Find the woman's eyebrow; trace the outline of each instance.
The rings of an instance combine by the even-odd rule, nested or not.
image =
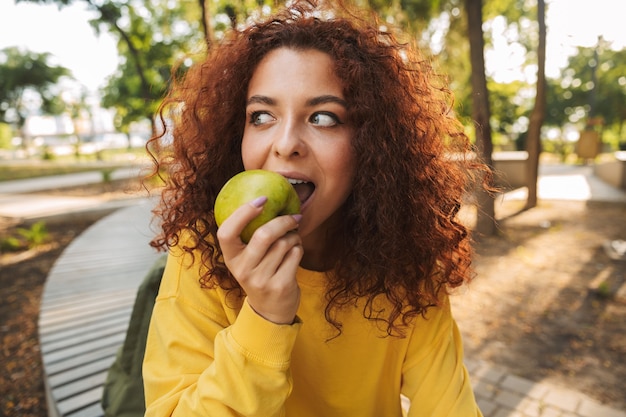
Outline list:
[[[331,103],[335,103],[341,105],[347,109],[348,105],[347,101],[339,97],[332,95],[324,95],[315,97],[307,101],[307,106],[314,106],[322,104]]]
[[[247,105],[256,104],[260,104],[273,105],[277,104],[275,100],[267,96],[259,95],[255,95],[250,97],[247,101]]]

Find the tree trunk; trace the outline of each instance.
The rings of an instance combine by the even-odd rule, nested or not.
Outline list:
[[[546,43],[545,4],[545,0],[538,0],[537,9],[537,19],[539,27],[539,41],[537,54],[538,58],[538,63],[536,93],[535,105],[531,114],[527,139],[527,148],[528,156],[526,177],[527,181],[528,195],[525,207],[527,209],[536,207],[538,200],[537,190],[539,161],[541,150],[541,130],[545,116],[546,100],[546,79],[545,75]]]
[[[209,4],[207,4],[207,0],[198,0],[201,10],[202,15],[201,20],[202,18],[202,24],[204,32],[205,40],[207,46],[210,46],[213,41],[213,29],[211,23],[211,14]]]
[[[470,45],[471,78],[472,92],[472,116],[474,121],[476,134],[476,141],[480,159],[493,171],[492,149],[493,150],[490,125],[490,109],[485,70],[484,53],[484,42],[482,26],[483,22],[482,15],[482,0],[465,0],[465,6],[468,22],[468,33]],[[477,215],[476,230],[479,235],[490,236],[496,234],[496,227],[494,199],[488,192],[478,186],[477,193]]]

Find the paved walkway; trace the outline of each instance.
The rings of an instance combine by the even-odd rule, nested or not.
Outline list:
[[[626,410],[620,410],[604,405],[584,394],[562,386],[541,382],[536,382],[507,373],[504,369],[485,362],[466,359],[466,365],[471,378],[478,404],[485,417],[626,417]]]
[[[564,200],[587,201],[618,202],[626,203],[626,190],[620,189],[612,186],[604,182],[593,174],[593,166],[589,165],[585,166],[573,165],[544,165],[540,167],[538,185],[538,198],[541,200]],[[521,188],[505,194],[505,199],[527,199],[527,192],[526,188]]]
[[[508,373],[503,369],[488,363],[473,360],[469,357],[466,361],[478,402],[485,417],[626,417],[626,410],[619,410],[603,405],[584,394],[561,386],[528,380]],[[85,201],[65,200],[66,205],[61,209],[50,202],[56,199],[45,195],[45,190],[52,185],[56,188],[101,180],[101,173],[92,174],[72,174],[59,177],[49,178],[44,181],[34,180],[26,180],[11,182],[0,182],[0,216],[17,217],[21,219],[40,218],[46,215],[58,215],[60,211],[67,214],[85,209]],[[609,186],[593,176],[592,167],[582,166],[549,166],[541,168],[538,192],[540,199],[588,200],[626,203],[626,191]],[[516,190],[507,194],[504,198],[509,199],[525,198],[524,190]],[[132,201],[124,201],[124,205],[144,205],[145,200],[139,199]],[[88,207],[92,209],[99,206],[90,200]],[[117,175],[135,175],[131,172],[124,173],[120,171]],[[23,194],[36,192],[37,198],[32,198],[33,194]],[[146,215],[150,214],[146,208]]]
[[[103,175],[101,171],[91,171],[78,173],[46,177],[0,182],[0,217],[28,220],[34,220],[59,216],[70,215],[77,212],[82,212],[90,210],[112,210],[130,205],[139,203],[143,198],[129,196],[121,199],[105,199],[99,196],[85,197],[64,196],[56,194],[48,195],[46,191],[52,189],[59,189],[76,186],[99,183],[103,181]],[[140,177],[141,167],[128,168],[118,169],[112,172],[111,179],[116,180],[136,177]]]

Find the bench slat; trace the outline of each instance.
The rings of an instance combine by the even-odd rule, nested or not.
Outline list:
[[[53,395],[57,398],[66,400],[67,396],[58,395],[67,384],[82,383],[82,387],[81,392],[86,390],[86,388],[103,384],[106,377],[106,372],[114,360],[114,356],[101,359],[85,366],[73,369],[69,371],[58,374],[49,378],[48,379],[52,388]],[[91,384],[86,384],[94,374],[103,374],[104,378],[96,379],[97,383]]]
[[[106,321],[99,320],[91,322],[88,322],[79,328],[74,326],[49,332],[40,336],[40,341],[42,345],[45,345],[69,338],[77,336],[86,332],[94,332],[104,328],[127,322],[128,316],[133,309],[124,309],[125,314],[110,315]]]
[[[121,346],[125,338],[125,332],[108,336],[99,340],[87,342],[80,345],[76,345],[60,350],[44,354],[44,366],[62,360],[71,358],[73,356],[89,352],[105,346]]]
[[[122,323],[113,325],[93,331],[89,331],[83,332],[72,337],[68,337],[54,342],[46,343],[41,345],[41,351],[45,354],[66,349],[75,346],[98,341],[102,338],[108,337],[113,335],[117,335],[121,333],[126,334],[128,326],[127,321]]]
[[[88,364],[103,358],[107,358],[115,356],[119,348],[117,345],[112,345],[78,355],[76,355],[64,360],[49,364],[46,368],[48,379],[56,374]]]
[[[81,393],[85,391],[85,387],[90,387],[99,386],[104,384],[107,375],[106,371],[102,371],[104,372],[97,373],[73,382],[63,385],[59,388],[53,389],[53,393],[55,397],[60,400],[66,399]]]
[[[73,412],[79,411],[84,408],[90,406],[99,406],[100,399],[103,391],[103,386],[99,386],[81,393],[68,399],[59,401],[57,405],[60,414],[64,416]],[[103,414],[102,411],[99,412]]]
[[[90,406],[74,412],[69,413],[64,416],[68,417],[104,417],[104,413],[100,404],[94,404]]]
[[[162,254],[155,251],[148,243],[154,234],[150,229],[151,209],[156,201],[146,199],[133,206],[121,209],[100,220],[71,242],[55,263],[48,276],[42,296],[39,329],[49,413],[52,417],[100,417],[104,414],[100,404],[106,374],[125,338],[137,288],[154,263]]]

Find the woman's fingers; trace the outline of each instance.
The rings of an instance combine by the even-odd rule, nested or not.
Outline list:
[[[300,236],[295,231],[288,231],[288,232],[276,238],[270,243],[263,239],[256,242],[252,239],[247,249],[252,259],[255,259],[257,264],[256,271],[268,275],[272,275],[277,273],[286,261],[287,266],[294,270],[297,269],[302,253],[302,244]],[[297,262],[294,266],[294,255],[300,253],[300,257],[297,258]]]
[[[264,205],[267,201],[267,197],[260,197],[252,201],[237,208],[222,224],[219,228],[217,234],[218,239],[222,247],[222,251],[224,251],[224,246],[233,245],[237,247],[242,247],[243,245],[240,236],[246,225],[261,213]]]
[[[248,244],[244,244],[239,237],[242,231],[251,220],[261,213],[263,201],[256,200],[238,208],[231,216],[224,221],[218,230],[218,237],[226,265],[247,294],[250,306],[262,316],[277,323],[289,323],[293,321],[299,304],[299,288],[295,277],[297,269],[303,255],[301,238],[296,231],[300,216],[280,216],[259,227],[254,233]]]
[[[300,236],[294,232],[288,232],[273,242],[255,268],[241,275],[239,281],[246,292],[250,306],[259,314],[268,320],[277,323],[289,323],[293,322],[299,305],[300,291],[296,278],[297,269],[303,254],[302,244]],[[255,247],[254,236],[246,250],[263,250]],[[262,243],[260,247],[265,247],[265,233],[261,233],[258,238]],[[268,231],[268,236],[272,236]]]

